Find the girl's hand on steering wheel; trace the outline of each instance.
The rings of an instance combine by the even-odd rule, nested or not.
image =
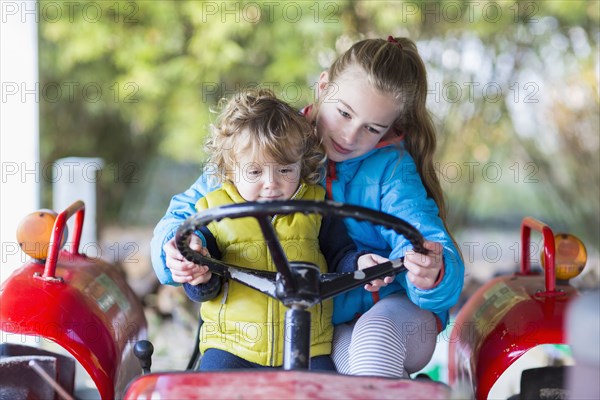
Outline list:
[[[407,276],[408,280],[418,288],[424,290],[429,290],[436,286],[443,265],[443,247],[441,243],[429,241],[425,240],[423,245],[430,253],[426,255],[420,254],[413,251],[408,251],[405,256],[404,265],[408,269]]]

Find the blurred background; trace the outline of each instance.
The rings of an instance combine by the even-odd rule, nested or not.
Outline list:
[[[555,231],[573,233],[583,240],[591,257],[586,271],[575,283],[584,289],[599,286],[598,249],[600,245],[600,144],[599,77],[600,7],[597,1],[310,1],[225,2],[203,1],[85,1],[65,2],[44,0],[37,2],[39,42],[39,160],[42,167],[68,157],[87,157],[97,160],[97,229],[102,257],[122,266],[149,307],[149,315],[163,325],[185,326],[187,338],[195,323],[194,313],[178,289],[160,288],[150,268],[149,245],[153,227],[164,213],[173,194],[186,190],[200,173],[205,155],[201,149],[218,100],[252,86],[270,87],[282,99],[299,108],[312,102],[319,73],[355,41],[370,37],[407,36],[416,42],[429,72],[429,106],[438,129],[437,170],[448,198],[450,227],[462,248],[467,268],[465,294],[495,274],[514,270],[519,260],[519,223],[524,216],[533,216],[551,225]],[[41,173],[39,198],[42,207],[52,208],[54,180]]]
[[[39,23],[40,126],[40,158],[43,165],[68,156],[102,157],[105,170],[99,182],[102,216],[100,225],[151,226],[163,215],[171,195],[186,189],[199,172],[204,156],[202,145],[211,117],[210,109],[222,98],[250,86],[270,87],[283,99],[300,108],[311,102],[318,74],[355,41],[367,37],[407,36],[416,41],[429,70],[429,105],[439,128],[438,167],[451,209],[451,226],[456,230],[493,224],[506,225],[532,214],[562,229],[574,230],[593,246],[598,245],[599,221],[599,127],[598,76],[599,6],[597,1],[505,2],[429,1],[255,2],[165,1],[77,2],[70,7],[56,8],[56,1],[40,1],[44,16]],[[42,203],[49,205],[51,186],[45,179]]]

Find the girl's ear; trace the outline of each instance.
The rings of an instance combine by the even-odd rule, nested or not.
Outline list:
[[[318,86],[317,97],[319,97],[327,90],[329,82],[329,75],[327,71],[322,71],[319,77]]]

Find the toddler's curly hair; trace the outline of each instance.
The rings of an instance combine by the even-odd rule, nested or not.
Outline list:
[[[306,118],[291,106],[276,98],[272,91],[265,89],[249,89],[239,93],[230,99],[220,101],[221,111],[215,122],[211,127],[211,134],[206,143],[205,149],[209,155],[209,163],[215,167],[221,181],[232,180],[232,171],[236,161],[236,154],[241,151],[250,151],[254,154],[259,154],[281,165],[288,165],[301,161],[300,178],[305,182],[311,184],[319,183],[324,173],[324,165],[326,154],[316,133],[316,129],[308,122]]]

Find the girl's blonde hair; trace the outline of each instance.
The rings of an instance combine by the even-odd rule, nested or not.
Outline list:
[[[404,147],[414,159],[417,169],[429,196],[434,200],[439,209],[439,214],[445,224],[446,216],[446,207],[442,188],[434,169],[433,158],[436,147],[436,133],[431,117],[426,107],[427,85],[426,69],[414,42],[407,38],[397,38],[389,37],[387,41],[383,39],[367,39],[356,43],[333,63],[329,70],[329,81],[334,82],[349,66],[358,65],[365,71],[369,84],[382,93],[390,95],[396,100],[401,110],[393,126],[398,135],[403,135]]]
[[[276,98],[272,91],[264,89],[249,89],[239,93],[227,101],[223,100],[221,104],[222,109],[214,125],[211,126],[211,134],[206,143],[206,150],[209,155],[209,165],[216,168],[221,181],[231,180],[231,174],[236,162],[236,154],[249,148],[255,155],[259,155],[279,164],[288,165],[301,161],[300,177],[305,183],[314,184],[321,182],[326,154],[315,130],[303,115],[284,102]]]

